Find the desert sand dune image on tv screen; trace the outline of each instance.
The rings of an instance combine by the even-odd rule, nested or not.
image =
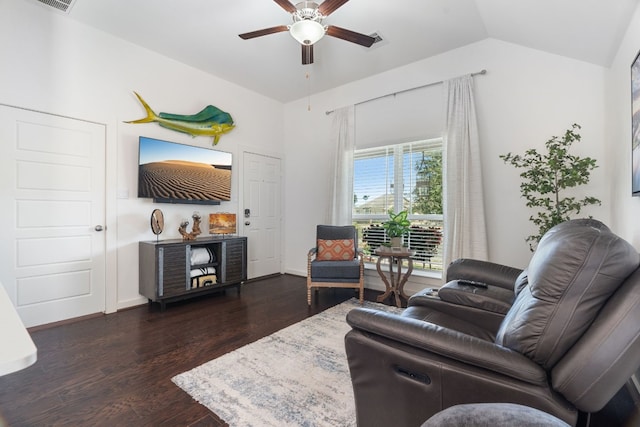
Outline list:
[[[211,200],[230,201],[231,183],[231,171],[229,167],[211,165],[202,163],[185,161],[167,160],[167,161],[147,163],[139,166],[140,170],[139,177],[139,196],[154,198],[200,200],[207,201]]]

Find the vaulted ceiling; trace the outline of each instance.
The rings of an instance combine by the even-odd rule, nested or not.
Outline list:
[[[610,65],[639,0],[350,0],[324,20],[324,24],[342,27],[366,34],[378,33],[384,40],[369,48],[332,37],[324,37],[314,47],[314,64],[301,65],[301,47],[286,31],[249,40],[242,40],[238,34],[269,27],[291,24],[291,16],[273,0],[107,0],[73,0],[68,17],[277,100],[285,102],[305,97],[310,92],[319,92],[376,74],[488,38],[494,38],[607,67]]]

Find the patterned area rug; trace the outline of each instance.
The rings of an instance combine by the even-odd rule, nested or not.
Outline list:
[[[350,329],[345,320],[346,314],[355,307],[361,307],[357,299],[352,299],[184,373],[175,376],[172,381],[195,399],[232,426],[355,426],[355,408],[351,383],[344,346],[344,336]],[[402,309],[365,301],[363,306],[398,313]]]

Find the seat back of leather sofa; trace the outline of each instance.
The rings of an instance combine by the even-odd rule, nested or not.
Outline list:
[[[640,257],[631,245],[614,234],[600,222],[595,220],[572,220],[556,226],[543,236],[527,268],[528,284],[523,287],[501,325],[496,337],[496,343],[520,352],[547,369],[551,369],[577,341],[592,323],[605,303],[624,281],[639,265]]]
[[[553,388],[564,396],[580,410],[584,412],[596,412],[603,408],[611,398],[640,367],[640,269],[637,269],[608,301],[588,330],[551,371],[551,379]]]

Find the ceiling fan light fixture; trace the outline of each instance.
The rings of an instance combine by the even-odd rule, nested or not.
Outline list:
[[[292,37],[300,43],[304,45],[312,45],[318,41],[324,36],[326,29],[322,24],[314,20],[304,19],[294,23],[289,27],[289,31]]]

